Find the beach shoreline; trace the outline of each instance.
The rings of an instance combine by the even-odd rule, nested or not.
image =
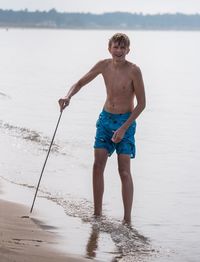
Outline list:
[[[38,220],[37,218],[38,212],[36,211],[36,215],[30,215],[30,211],[28,206],[21,203],[19,201],[15,202],[15,200],[11,201],[6,199],[7,193],[5,194],[4,187],[2,189],[2,182],[1,184],[0,214],[0,252],[1,262],[20,262],[24,261],[29,262],[33,262],[37,260],[37,262],[55,261],[60,262],[67,261],[72,262],[81,261],[87,261],[89,260],[78,255],[70,254],[62,249],[63,250],[59,249],[59,245],[62,245],[62,241],[61,237],[57,233],[56,226],[54,229],[52,225],[46,224],[46,221],[42,221],[40,215]]]
[[[58,262],[67,261],[71,262],[80,261],[86,261],[86,259],[65,254],[56,250],[55,245],[57,240],[56,239],[52,232],[43,230],[42,228],[37,225],[31,217],[25,216],[23,214],[27,213],[27,207],[16,203],[3,200],[0,200],[0,208],[1,212],[0,221],[1,234],[0,241],[0,250],[1,262],[12,262],[33,261],[37,260],[37,262],[54,261],[60,261]]]

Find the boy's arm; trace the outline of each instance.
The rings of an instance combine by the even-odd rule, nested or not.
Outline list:
[[[65,107],[69,105],[71,97],[77,93],[81,88],[90,82],[101,73],[102,73],[103,63],[103,61],[99,61],[95,66],[91,68],[91,70],[87,73],[73,85],[72,86],[69,90],[66,96],[60,99],[59,100],[60,109],[61,111],[66,108]]]
[[[125,128],[127,130],[134,120],[138,119],[137,118],[141,113],[144,109],[146,105],[145,89],[144,86],[143,79],[141,71],[139,67],[136,67],[134,71],[133,78],[134,88],[134,92],[136,97],[137,103],[136,107],[135,107],[127,121],[124,123],[123,128]]]
[[[132,123],[141,113],[144,109],[146,105],[146,102],[144,85],[141,71],[139,67],[137,67],[134,69],[133,78],[134,92],[136,97],[137,103],[136,107],[135,107],[130,116],[124,124],[117,130],[116,131],[113,136],[112,139],[113,142],[116,143],[120,142],[124,136],[124,135],[126,131]]]

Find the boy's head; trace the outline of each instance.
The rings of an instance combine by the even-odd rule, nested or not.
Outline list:
[[[130,44],[130,40],[128,36],[125,34],[121,33],[117,33],[113,35],[109,40],[108,47],[111,48],[113,42],[114,43],[118,43],[118,45],[123,45],[125,47],[129,48]]]

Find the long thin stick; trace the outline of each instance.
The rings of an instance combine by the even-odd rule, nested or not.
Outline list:
[[[38,183],[35,194],[31,208],[30,213],[32,213],[32,212],[36,198],[39,187],[43,173],[47,162],[48,156],[49,158],[49,153],[50,153],[53,142],[56,134],[59,123],[62,115],[62,111],[61,111],[59,116],[55,130],[50,144],[46,158],[42,169]]]

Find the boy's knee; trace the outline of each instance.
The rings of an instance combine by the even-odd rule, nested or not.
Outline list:
[[[118,170],[121,178],[124,179],[129,179],[131,177],[131,173],[129,172],[130,171],[122,168],[119,168]]]
[[[105,165],[106,164],[101,161],[95,161],[93,165],[93,170],[96,171],[100,171],[104,170]]]

